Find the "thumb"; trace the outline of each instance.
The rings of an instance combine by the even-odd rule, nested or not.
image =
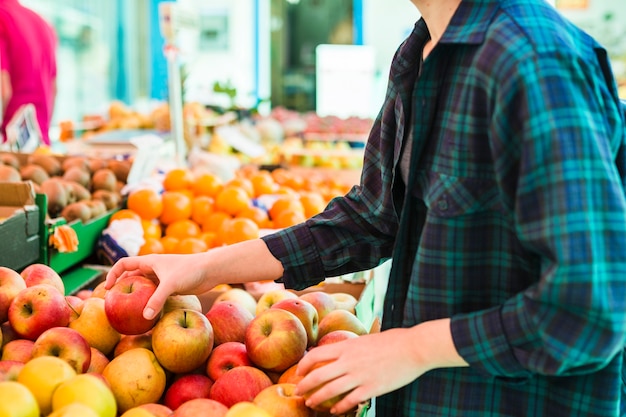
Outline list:
[[[147,303],[143,311],[143,317],[148,320],[153,319],[162,309],[169,294],[168,290],[162,285],[158,285],[155,291],[150,298]]]

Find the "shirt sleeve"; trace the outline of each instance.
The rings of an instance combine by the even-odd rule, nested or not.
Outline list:
[[[541,258],[539,282],[493,309],[453,316],[450,329],[458,351],[472,366],[499,377],[527,377],[535,373],[547,375],[569,375],[592,372],[602,368],[624,348],[626,331],[626,204],[624,192],[624,152],[625,130],[622,110],[604,53],[589,46],[589,55],[598,59],[585,59],[573,51],[553,51],[520,57],[505,56],[494,65],[499,74],[492,74],[493,115],[490,136],[501,191],[512,206],[515,232],[522,244]]]
[[[320,282],[325,278],[373,268],[390,257],[398,224],[398,220],[393,204],[392,182],[389,176],[392,172],[394,137],[381,134],[381,126],[387,126],[385,120],[395,120],[393,113],[393,105],[387,104],[374,123],[366,147],[360,185],[354,187],[344,196],[333,199],[323,212],[313,217],[302,224],[274,233],[263,238],[271,253],[283,264],[284,274],[281,280],[287,288],[302,289]],[[394,128],[384,129],[393,133]]]

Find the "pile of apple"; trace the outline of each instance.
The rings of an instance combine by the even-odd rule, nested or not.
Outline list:
[[[228,286],[204,313],[200,297],[193,295],[170,295],[161,313],[153,320],[143,319],[142,311],[157,286],[144,276],[124,277],[109,290],[105,290],[103,281],[93,289],[66,296],[62,279],[54,270],[43,264],[34,264],[19,272],[0,266],[0,415],[15,417],[92,417],[163,417],[167,416],[186,417],[219,416],[234,417],[328,417],[333,400],[312,409],[305,405],[306,396],[294,395],[295,386],[300,378],[295,372],[297,364],[307,351],[317,346],[363,335],[369,332],[355,314],[356,298],[347,293],[333,294],[315,290],[300,295],[282,288],[269,290],[256,298],[243,289]]]

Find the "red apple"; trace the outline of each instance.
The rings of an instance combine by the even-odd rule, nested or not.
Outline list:
[[[0,267],[0,323],[4,323],[8,318],[8,310],[11,302],[20,291],[26,288],[26,283],[19,273],[7,267]]]
[[[152,350],[152,330],[139,335],[123,335],[119,341],[115,346],[113,353],[114,358],[127,350],[138,347],[142,347],[147,349]]]
[[[16,339],[20,338],[20,337],[11,326],[9,322],[5,321],[4,323],[0,324],[0,330],[1,334],[0,341],[1,339],[0,348],[0,352],[4,346],[9,342]]]
[[[47,284],[38,284],[26,288],[18,293],[10,305],[8,315],[11,326],[20,337],[32,340],[34,340],[46,330],[53,327],[65,327],[69,324],[71,311],[66,301],[64,296],[57,288]]]
[[[355,332],[347,330],[334,330],[327,333],[322,337],[318,340],[316,346],[320,346],[331,343],[342,341],[347,339],[359,337]]]
[[[245,307],[240,304],[228,301],[222,301],[213,305],[206,314],[213,328],[215,339],[215,345],[233,341],[240,342],[244,342],[247,327],[254,317]]]
[[[65,296],[65,287],[62,279],[58,273],[51,267],[47,265],[39,263],[32,264],[23,269],[20,274],[23,278],[27,287],[40,284],[48,284],[53,286],[58,289],[61,294]]]
[[[256,315],[270,308],[272,305],[281,300],[289,298],[297,298],[298,296],[290,290],[283,288],[278,288],[276,289],[270,290],[262,294],[257,302]]]
[[[181,376],[172,383],[166,391],[163,400],[164,405],[173,410],[175,410],[184,403],[190,400],[198,398],[206,398],[208,399],[213,382],[208,376],[199,374],[187,374]]]
[[[159,314],[149,321],[143,317],[143,311],[149,299],[156,289],[157,285],[149,279],[143,276],[128,276],[120,279],[107,291],[104,297],[105,303],[105,312],[111,326],[117,331],[122,334],[131,335],[142,334],[153,328],[156,323],[159,319]]]
[[[165,314],[154,327],[152,334],[152,346],[154,354],[163,367],[174,373],[185,373],[193,371],[203,365],[210,355],[214,342],[214,336],[211,324],[204,314],[194,310],[178,309]]]
[[[241,288],[233,287],[228,289],[221,294],[215,299],[214,304],[219,302],[226,301],[234,302],[239,304],[245,307],[253,316],[256,315],[256,311],[257,301],[252,294]]]
[[[344,309],[336,309],[326,315],[319,324],[318,329],[318,338],[320,339],[326,334],[336,330],[348,330],[353,332],[360,336],[368,333],[368,332],[364,324],[358,319],[356,315]]]
[[[103,371],[106,366],[110,361],[106,355],[99,350],[93,347],[90,347],[91,353],[91,359],[88,368],[86,372],[89,373],[93,373],[101,375]]]
[[[269,377],[261,370],[255,367],[249,366],[238,366],[226,372],[219,378],[215,380],[211,389],[210,398],[219,402],[229,407],[239,402],[246,401],[252,401],[256,395],[264,389],[273,384]]]
[[[4,347],[2,351],[2,355],[1,360],[6,361],[4,360],[16,361],[24,363],[28,362],[32,357],[32,353],[34,345],[34,341],[26,339],[16,339],[7,343]]]
[[[316,309],[318,313],[318,322],[322,320],[325,316],[327,314],[335,309],[335,302],[333,298],[330,294],[323,291],[310,291],[312,292],[305,293],[299,296],[299,298],[312,304]]]
[[[241,342],[226,342],[216,346],[213,350],[207,362],[206,372],[209,377],[214,381],[231,369],[238,366],[253,366],[253,365],[248,356],[245,344]]]
[[[292,383],[278,383],[270,386],[258,393],[253,400],[254,404],[265,410],[273,417],[315,417],[316,413],[305,405],[305,399],[301,396],[295,394],[296,384]]]
[[[70,364],[77,374],[84,373],[88,370],[91,359],[91,349],[89,344],[83,336],[77,331],[68,327],[54,327],[45,331],[35,340],[32,355],[33,358],[41,356],[55,356],[64,360]]]
[[[197,398],[188,401],[176,409],[171,415],[171,417],[224,417],[228,411],[228,407],[217,401],[205,398]]]
[[[317,341],[318,331],[318,313],[315,307],[307,301],[299,298],[289,298],[276,302],[278,303],[273,304],[271,308],[279,308],[291,312],[299,318],[305,328],[307,335],[307,348],[315,345]]]
[[[24,365],[24,362],[17,361],[13,360],[0,360],[0,381],[17,381],[17,377],[21,369]]]
[[[292,313],[286,310],[269,308],[255,317],[248,327],[246,332],[245,343],[249,357],[254,364],[263,369],[278,372],[282,372],[297,362],[303,357],[307,347],[307,336],[306,331],[300,320]]]

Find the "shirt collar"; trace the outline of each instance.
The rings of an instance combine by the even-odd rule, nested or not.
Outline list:
[[[500,0],[462,0],[450,22],[439,43],[446,44],[479,44],[483,42],[490,23],[494,15],[500,7]]]
[[[439,42],[441,44],[479,44],[484,41],[489,24],[500,6],[500,0],[463,0],[457,9]],[[401,74],[407,71],[411,71],[418,64],[424,43],[430,38],[429,31],[422,17],[415,23],[413,31],[400,48],[396,62],[397,73]]]

